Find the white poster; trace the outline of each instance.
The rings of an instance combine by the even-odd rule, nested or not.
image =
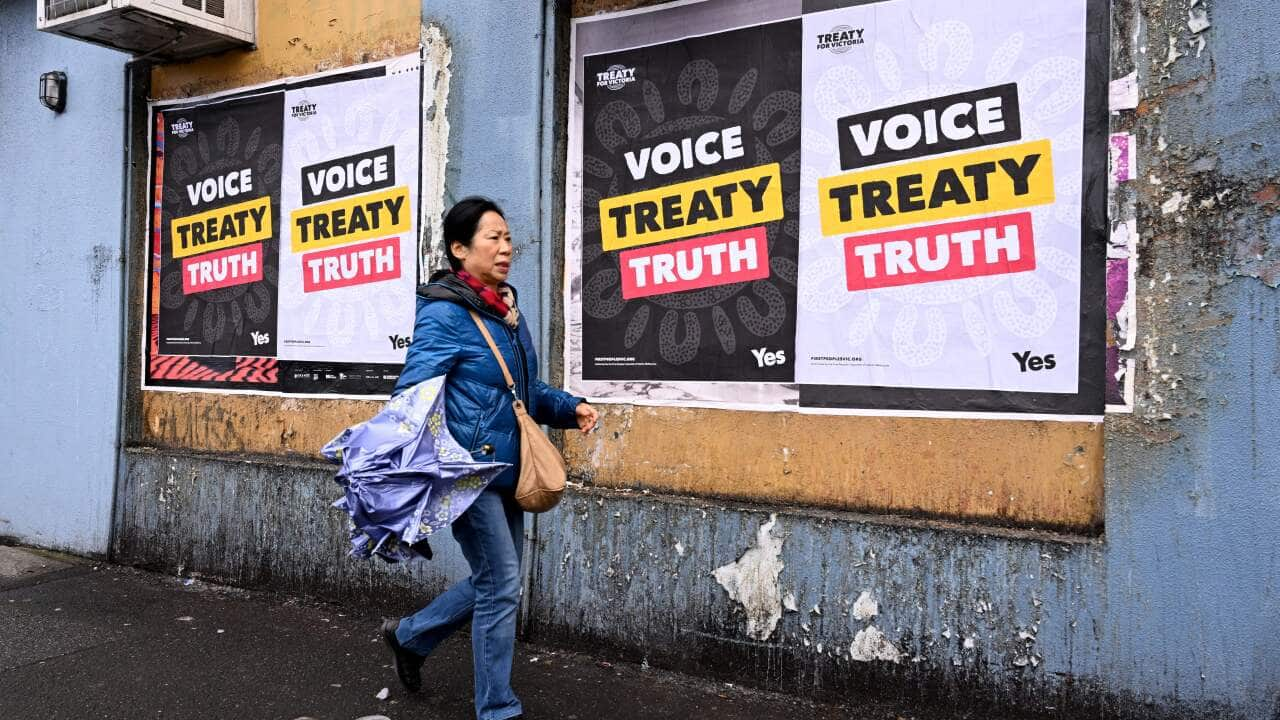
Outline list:
[[[282,238],[279,263],[280,283],[279,354],[296,376],[333,374],[340,383],[366,372],[371,383],[390,366],[401,364],[413,330],[417,259],[417,228],[420,66],[416,54],[388,64],[386,74],[324,85],[292,88],[286,92],[282,184]]]
[[[1008,0],[961,4],[944,0],[898,0],[805,15],[803,78],[804,161],[801,198],[796,381],[800,384],[1076,394],[1078,387],[1080,344],[1081,192],[1086,40],[1084,2],[1036,3]]]

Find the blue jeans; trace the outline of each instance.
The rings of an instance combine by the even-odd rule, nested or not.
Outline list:
[[[425,656],[456,629],[471,621],[475,686],[475,705],[478,720],[502,720],[522,714],[522,707],[511,686],[517,612],[521,587],[520,569],[523,537],[523,513],[511,495],[490,489],[483,492],[452,525],[452,532],[472,570],[472,576],[455,584],[418,612],[401,620],[396,635],[402,647]]]

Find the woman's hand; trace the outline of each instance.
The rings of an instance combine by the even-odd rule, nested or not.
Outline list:
[[[596,425],[598,418],[598,413],[592,406],[585,402],[581,402],[576,407],[575,412],[577,423],[580,430],[584,435],[591,431]]]

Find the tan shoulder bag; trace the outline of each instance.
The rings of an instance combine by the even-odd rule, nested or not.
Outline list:
[[[534,420],[529,416],[523,403],[516,394],[515,383],[502,355],[483,321],[475,311],[470,311],[471,316],[488,344],[501,369],[513,397],[512,404],[520,434],[520,471],[515,494],[516,501],[523,510],[534,513],[544,512],[552,508],[558,503],[565,488],[566,470],[561,454]]]

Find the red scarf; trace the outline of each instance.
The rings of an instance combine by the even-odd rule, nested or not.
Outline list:
[[[518,323],[518,316],[506,299],[495,290],[486,285],[464,270],[456,270],[455,275],[472,289],[490,309],[495,312],[513,327]]]

